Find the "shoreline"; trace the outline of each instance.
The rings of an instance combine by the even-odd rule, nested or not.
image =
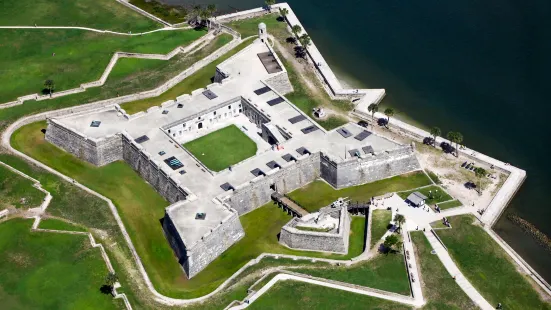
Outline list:
[[[526,171],[514,166],[471,149],[467,148],[458,151],[465,157],[486,163],[509,173],[507,178],[479,219],[483,224],[487,232],[518,265],[549,295],[551,295],[551,286],[508,244],[498,236],[493,227],[521,186],[526,178]],[[326,90],[331,97],[336,97],[340,95],[349,95],[355,93],[356,89],[345,89],[338,78],[324,59],[312,40],[312,44],[308,47],[308,55],[313,64],[322,64],[322,66],[315,65],[318,75]],[[364,95],[351,113],[362,119],[369,122],[372,116],[367,113],[367,106],[372,103],[380,104],[386,90],[358,89],[356,94]],[[402,133],[418,141],[430,135],[428,132],[395,118],[392,125]],[[249,18],[266,12],[262,7],[236,13],[218,16],[217,21]],[[280,3],[272,6],[272,10],[282,8],[286,8],[289,12],[285,19],[289,25],[300,25],[303,30],[301,34],[307,33],[290,6],[286,3]],[[446,139],[438,137],[435,142],[450,142]],[[375,113],[376,118],[385,117],[383,113]],[[378,95],[373,96],[373,91],[379,91]]]

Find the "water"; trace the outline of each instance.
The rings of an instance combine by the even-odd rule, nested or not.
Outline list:
[[[551,236],[551,188],[549,154],[551,135],[547,118],[551,111],[551,103],[547,97],[551,84],[551,2],[546,0],[484,1],[467,0],[454,2],[430,0],[424,1],[368,1],[350,0],[339,1],[289,0],[290,4],[324,56],[340,77],[356,87],[386,88],[387,95],[382,104],[393,107],[404,116],[426,126],[438,126],[445,132],[452,130],[461,131],[465,138],[464,145],[527,170],[528,178],[506,211],[515,213],[532,223],[546,234]],[[494,229],[545,278],[551,281],[551,256],[503,216]],[[219,10],[226,12],[254,8],[262,5],[263,1],[249,0],[216,0]],[[183,3],[183,0],[165,0],[172,3]],[[209,3],[203,0],[195,3]]]

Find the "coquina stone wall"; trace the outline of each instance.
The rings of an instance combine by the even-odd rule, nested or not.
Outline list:
[[[400,147],[392,150],[380,152],[364,158],[355,158],[342,162],[336,163],[327,157],[322,155],[321,166],[321,175],[327,182],[336,188],[341,188],[363,184],[421,169],[420,165],[415,155],[413,144]]]
[[[261,128],[263,123],[267,123],[270,122],[270,118],[267,116],[251,103],[244,99],[241,100],[241,101],[243,109],[242,113],[249,118],[249,120],[253,123],[259,128]]]
[[[291,162],[286,166],[280,169],[276,168],[272,172],[268,172],[266,176],[261,176],[248,183],[238,186],[234,192],[225,202],[238,212],[240,215],[251,211],[271,201],[271,195],[276,188],[278,192],[286,193],[299,188],[313,181],[320,176],[320,153],[306,155],[300,158],[295,162]]]
[[[288,76],[287,72],[282,72],[278,74],[269,78],[265,81],[269,86],[271,88],[277,92],[282,95],[285,95],[292,92],[294,90],[288,77]]]
[[[93,139],[73,130],[68,129],[54,119],[48,119],[48,124],[45,139],[51,143],[61,148],[83,160],[87,161],[97,166],[102,166],[118,160],[122,160],[122,142],[120,134],[111,135],[100,139]]]
[[[245,236],[244,231],[240,222],[238,213],[233,210],[232,215],[222,221],[220,225],[204,236],[197,242],[187,248],[187,257],[181,264],[190,279],[210,264],[215,259],[232,245]]]
[[[350,227],[350,216],[345,207],[339,211],[339,227],[337,233],[306,231],[295,228],[299,223],[299,219],[294,218],[282,228],[279,242],[291,248],[304,250],[321,251],[341,253],[348,254],[348,250]]]
[[[130,136],[123,132],[122,134],[123,152],[123,158],[133,169],[139,173],[141,177],[149,183],[162,196],[171,203],[174,203],[181,200],[185,200],[189,193],[185,189],[179,182],[174,180],[170,175],[174,173],[168,166],[164,167],[159,163],[151,159],[151,157],[148,153],[144,151],[140,145],[134,142]]]

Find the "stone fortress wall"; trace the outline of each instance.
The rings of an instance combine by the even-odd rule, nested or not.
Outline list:
[[[46,132],[45,139],[49,142],[60,147],[79,158],[98,166],[103,166],[112,162],[122,159],[122,142],[120,134],[115,134],[99,139],[94,139],[76,131],[65,127],[54,119],[48,119],[48,127]]]
[[[334,187],[338,189],[372,182],[394,176],[421,169],[421,167],[415,155],[415,146],[412,144],[403,146],[390,150],[380,152],[369,155],[364,155],[360,158],[354,157],[348,160],[340,162],[335,161],[323,154],[321,156],[321,177]]]
[[[302,250],[320,251],[347,254],[348,252],[350,225],[351,219],[345,206],[339,210],[335,210],[331,214],[331,216],[339,216],[339,226],[336,232],[322,232],[308,231],[297,229],[300,219],[294,218],[290,221],[282,228],[279,242],[291,248]]]

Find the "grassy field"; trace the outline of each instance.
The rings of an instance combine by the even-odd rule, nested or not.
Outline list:
[[[33,182],[23,177],[0,165],[0,210],[2,210],[10,207],[21,208],[31,208],[40,206],[45,196],[46,195],[34,187],[33,186]]]
[[[113,0],[58,0],[54,1],[44,0],[3,0],[0,12],[0,25],[5,26],[34,26],[35,24],[39,26],[60,26],[87,27],[113,31],[126,32],[130,31],[137,32],[142,32],[157,29],[162,25],[136,12]]]
[[[453,229],[438,231],[439,236],[448,248],[450,254],[462,272],[479,292],[484,296],[491,305],[502,303],[504,309],[551,309],[551,304],[543,302],[532,286],[528,277],[518,273],[515,265],[498,244],[480,226],[472,224],[476,221],[473,215],[463,215],[449,218]]]
[[[441,210],[443,210],[458,207],[463,206],[463,204],[458,200],[454,200],[452,201],[451,201],[443,203],[439,203],[438,205]]]
[[[242,38],[245,38],[251,36],[258,35],[258,25],[261,21],[266,24],[269,33],[280,31],[286,31],[286,23],[278,21],[277,16],[279,15],[273,14],[271,15],[266,15],[261,17],[242,19],[244,20],[233,21],[226,24],[228,26],[240,33]]]
[[[28,220],[14,219],[0,224],[0,299],[4,309],[124,309],[123,303],[119,300],[114,300],[110,294],[101,294],[100,289],[108,272],[107,268],[98,249],[92,248],[87,237],[64,234],[48,233],[31,233],[30,229],[32,222]]]
[[[428,302],[423,309],[430,310],[440,310],[455,309],[459,310],[470,309],[478,309],[472,301],[461,289],[444,267],[437,256],[431,253],[432,249],[431,245],[425,237],[422,232],[411,232],[412,240],[415,246],[420,266],[424,296]]]
[[[86,230],[84,227],[78,226],[65,221],[53,218],[49,218],[47,219],[42,219],[39,224],[38,228],[43,229],[59,230],[74,231],[85,232]]]
[[[419,189],[416,189],[408,191],[400,192],[398,194],[401,198],[406,199],[410,194],[414,192],[419,192],[429,198],[425,200],[426,205],[433,205],[441,202],[448,201],[453,199],[445,190],[435,185],[430,186]]]
[[[190,280],[186,278],[164,236],[158,220],[164,216],[164,208],[169,204],[124,162],[116,162],[99,168],[86,163],[46,142],[40,129],[45,128],[45,122],[36,122],[23,127],[12,136],[12,146],[111,199],[117,208],[151,279],[158,290],[172,297],[196,297],[211,291],[220,284],[249,260],[264,252],[291,254],[318,257],[329,257],[337,259],[348,259],[362,254],[365,231],[365,217],[353,217],[352,223],[349,254],[345,255],[295,251],[280,245],[276,239],[281,227],[289,221],[291,217],[271,204],[258,209],[242,217],[241,221],[246,233],[245,237],[221,255],[202,272]]]
[[[4,128],[11,122],[23,116],[55,109],[70,107],[105,99],[131,94],[153,88],[157,87],[184,70],[200,59],[214,51],[231,40],[231,36],[222,34],[198,51],[190,55],[177,55],[168,61],[144,59],[131,59],[125,58],[119,60],[105,83],[102,87],[90,88],[85,92],[44,101],[27,101],[21,105],[6,109],[0,109],[0,130]]]
[[[371,237],[370,248],[373,248],[377,244],[379,244],[381,237],[387,232],[389,224],[392,219],[392,212],[388,210],[375,210],[372,212],[371,233]]]
[[[384,290],[406,295],[410,295],[410,288],[403,254],[378,254],[377,256],[368,261],[354,265],[350,267],[334,267],[310,269],[293,269],[293,271],[327,279],[339,281]]]
[[[185,30],[156,32],[141,36],[124,36],[79,30],[57,29],[53,30],[33,29],[6,29],[0,31],[0,40],[11,43],[0,50],[0,65],[3,73],[0,77],[0,82],[3,86],[0,92],[0,103],[11,101],[20,96],[43,92],[44,86],[44,81],[51,78],[55,83],[55,92],[79,87],[81,83],[91,82],[100,78],[115,51],[142,53],[155,53],[166,54],[178,46],[183,46],[187,45],[205,34],[205,30]]]
[[[231,50],[208,65],[197,71],[159,96],[130,102],[122,104],[121,107],[127,111],[127,113],[132,114],[146,110],[150,107],[154,106],[158,106],[167,101],[177,99],[175,98],[184,94],[188,94],[197,89],[202,88],[212,83],[212,78],[214,77],[216,66],[222,62],[248,46],[252,42],[248,40],[241,43],[236,47]]]
[[[283,310],[290,309],[360,309],[384,310],[413,309],[404,305],[372,297],[305,283],[293,281],[286,281],[284,282],[279,282],[275,285],[266,293],[249,306],[250,309],[279,309]]]
[[[155,0],[129,0],[129,4],[130,3],[144,10],[165,21],[173,24],[180,23],[186,21],[186,10],[179,6],[166,4],[160,2]]]
[[[184,147],[189,151],[209,169],[216,172],[223,170],[250,157],[255,155],[257,150],[257,144],[253,141],[235,125],[231,125],[184,144]]]
[[[427,173],[432,180],[435,184],[442,184],[442,183],[438,176],[433,171],[427,170],[426,171]]]
[[[295,190],[287,195],[309,212],[315,212],[321,208],[330,204],[340,197],[347,197],[354,201],[368,201],[374,196],[382,195],[386,193],[411,189],[431,184],[430,179],[422,172],[414,172],[366,184],[338,190],[334,189],[324,181],[319,180],[313,182],[302,188]]]

